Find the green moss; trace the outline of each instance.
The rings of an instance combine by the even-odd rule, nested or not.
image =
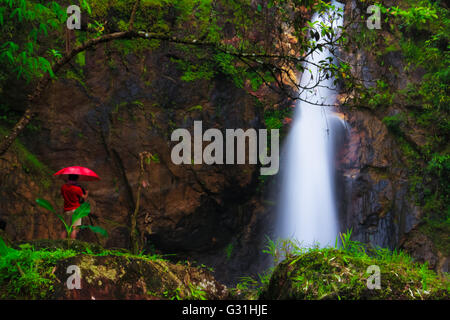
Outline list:
[[[19,139],[16,139],[11,147],[11,150],[16,153],[19,162],[24,172],[31,175],[35,177],[37,182],[41,184],[41,186],[47,189],[51,186],[52,182],[50,178],[53,172],[44,164],[32,153],[21,143]],[[0,127],[0,135],[2,136],[8,134],[8,131],[2,127]]]
[[[186,110],[189,112],[198,110],[199,111],[203,111],[203,107],[200,105],[197,105],[193,106]]]
[[[439,251],[446,256],[450,256],[450,221],[439,221],[434,219],[424,218],[424,224],[420,226],[419,230],[425,234],[433,243]]]
[[[75,58],[76,63],[81,67],[84,67],[86,63],[85,58],[85,53],[84,51],[79,53],[78,53],[76,57]]]
[[[225,249],[225,252],[227,260],[229,260],[231,257],[233,250],[234,247],[232,243],[231,243],[227,245]]]
[[[70,79],[74,80],[78,83],[87,91],[88,91],[88,88],[82,76],[78,74],[72,70],[67,70],[65,77],[66,79]]]
[[[315,248],[305,249],[289,242],[290,250],[284,253],[286,257],[274,270],[269,282],[262,288],[259,298],[264,299],[394,299],[447,299],[450,289],[448,279],[428,269],[428,265],[415,263],[411,257],[400,251],[391,251],[379,248],[367,248],[362,243],[351,241],[345,235],[342,239],[343,243],[340,248]],[[373,273],[368,266],[378,266],[380,271],[380,289],[369,289],[367,284],[370,277]]]
[[[160,43],[160,40],[133,39],[131,40],[117,40],[112,43],[111,47],[118,52],[124,57],[130,54],[142,54],[146,50],[153,50],[159,47]]]
[[[0,299],[42,299],[49,298],[54,291],[56,278],[54,274],[54,269],[58,261],[76,256],[81,254],[78,264],[80,268],[89,271],[85,276],[88,283],[96,283],[101,279],[108,279],[114,281],[123,276],[125,270],[120,265],[99,265],[94,262],[94,257],[109,257],[106,261],[115,262],[114,257],[120,257],[129,260],[140,261],[144,263],[154,263],[156,268],[166,273],[170,271],[165,259],[159,255],[134,255],[124,249],[118,250],[107,250],[95,244],[74,240],[51,240],[46,239],[25,242],[12,246],[6,256],[0,256]]]
[[[58,261],[76,255],[76,252],[72,250],[58,249],[50,251],[45,250],[37,251],[29,244],[22,244],[19,248],[19,250],[11,249],[8,255],[0,257],[0,298],[5,299],[17,298],[38,299],[47,298],[54,288],[54,283],[55,277],[53,273],[54,264]]]
[[[99,278],[104,278],[108,279],[112,281],[116,281],[118,277],[117,268],[113,267],[109,269],[109,266],[97,265],[94,263],[95,261],[91,255],[83,255],[81,259],[77,262],[80,269],[89,270],[89,272],[86,276],[85,274],[84,277],[88,283],[93,283],[93,281],[100,281]]]
[[[382,119],[382,122],[387,126],[390,131],[396,134],[401,134],[401,132],[400,125],[405,121],[402,113],[399,113],[392,116],[387,116]]]
[[[37,251],[49,251],[67,250],[69,249],[77,253],[99,254],[104,253],[105,249],[99,245],[92,243],[76,240],[77,241],[62,239],[64,240],[41,239],[39,240],[35,240],[19,242],[17,245],[13,246],[14,249],[20,249],[24,245],[32,248]]]

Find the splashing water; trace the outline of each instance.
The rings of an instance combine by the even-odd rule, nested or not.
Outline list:
[[[289,238],[301,242],[303,246],[310,246],[315,244],[321,246],[334,245],[338,230],[338,221],[337,217],[334,190],[334,138],[344,121],[334,114],[334,107],[318,105],[334,105],[336,101],[336,95],[332,77],[325,77],[325,73],[317,67],[321,61],[333,56],[326,46],[322,52],[318,50],[308,57],[304,72],[300,81],[301,87],[315,87],[299,93],[300,100],[297,104],[292,127],[288,137],[285,148],[284,168],[278,229],[278,235],[283,238]],[[321,15],[317,13],[312,17],[312,22],[318,21],[335,28],[343,24],[342,13],[338,14],[339,8],[343,9],[344,5],[332,0],[335,9]],[[322,36],[317,43],[323,43],[327,40]]]

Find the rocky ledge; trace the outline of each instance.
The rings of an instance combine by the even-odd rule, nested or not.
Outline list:
[[[0,298],[5,299],[142,299],[148,300],[163,299],[226,299],[229,294],[227,288],[215,280],[210,270],[205,267],[192,267],[189,262],[175,264],[158,255],[134,255],[123,249],[111,250],[105,250],[99,246],[79,241],[53,240],[43,240],[24,243],[8,247],[9,254],[0,258]],[[77,280],[77,271],[80,276]]]
[[[428,269],[426,264],[415,263],[409,256],[401,252],[391,252],[387,250],[379,249],[368,254],[359,247],[348,250],[331,248],[323,249],[313,249],[303,254],[291,255],[276,267],[267,286],[263,287],[259,299],[300,299],[315,300],[320,299],[355,300],[414,300],[437,299],[449,299],[449,282],[445,275],[438,275],[433,271]]]

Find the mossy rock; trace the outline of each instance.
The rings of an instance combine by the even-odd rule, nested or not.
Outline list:
[[[59,249],[67,250],[68,249],[72,250],[78,253],[86,253],[99,254],[105,251],[103,247],[97,244],[77,240],[59,239],[55,240],[49,239],[41,239],[39,240],[22,241],[12,246],[16,249],[20,249],[20,245],[27,244],[31,245],[35,250],[42,250],[53,251]]]
[[[58,283],[50,299],[146,299],[150,300],[159,299],[220,299],[227,296],[227,291],[225,287],[214,280],[212,276],[203,270],[179,265],[175,265],[167,261],[160,259],[149,260],[144,258],[125,256],[97,256],[81,254],[58,262],[55,272]],[[66,269],[73,264],[80,268],[81,280],[81,289],[68,289],[66,283],[69,276]]]
[[[346,300],[367,299],[391,299],[395,300],[418,299],[449,299],[449,282],[447,278],[442,278],[427,268],[420,268],[418,264],[398,261],[398,262],[377,259],[367,256],[355,256],[346,253],[341,250],[328,249],[314,250],[301,255],[292,256],[280,263],[275,269],[268,285],[262,289],[259,299],[314,299],[342,299]],[[377,265],[380,269],[380,289],[369,289],[367,283],[368,278],[373,275],[366,270],[372,265]]]
[[[95,244],[74,240],[35,240],[12,245],[7,256],[0,256],[0,298],[7,299],[151,299],[224,299],[229,297],[228,288],[216,281],[213,276],[207,269],[172,263],[157,255],[134,255],[125,250],[106,250]],[[69,266],[79,267],[81,289],[69,288],[68,282],[75,271]]]

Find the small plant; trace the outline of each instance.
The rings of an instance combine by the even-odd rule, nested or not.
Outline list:
[[[305,252],[306,248],[303,248],[301,243],[296,240],[290,239],[281,239],[279,238],[275,241],[266,236],[267,243],[265,248],[261,251],[272,256],[276,265],[287,257],[295,255],[300,255]]]
[[[3,290],[0,290],[0,299],[23,298],[41,299],[48,298],[49,293],[53,291],[53,281],[55,277],[53,270],[56,261],[76,255],[76,251],[58,249],[53,251],[41,250],[36,250],[29,244],[21,244],[18,249],[8,247],[0,237],[0,286]]]
[[[177,287],[172,294],[173,295],[170,295],[168,290],[164,291],[163,294],[164,296],[170,298],[170,300],[182,300],[181,291],[183,290],[179,287]]]
[[[231,257],[233,250],[234,247],[232,243],[231,243],[227,245],[225,249],[226,257],[228,261]]]
[[[384,117],[382,121],[387,127],[390,131],[396,134],[401,134],[401,129],[400,127],[401,125],[404,121],[404,116],[400,113],[393,115]]]
[[[196,105],[192,107],[187,110],[188,112],[195,111],[203,111],[203,107],[200,105]]]
[[[240,292],[249,290],[254,289],[258,286],[258,281],[249,276],[245,276],[240,278],[240,282],[238,283],[237,284],[235,290]]]
[[[352,229],[348,230],[346,231],[348,232],[343,233],[339,233],[339,237],[341,241],[342,250],[357,256],[365,255],[366,253],[365,247],[364,244],[357,241],[350,240],[352,233]],[[335,247],[337,250],[339,246],[338,241],[338,237],[336,237]]]
[[[4,256],[3,257],[7,255],[9,251],[9,250],[2,238],[0,236],[0,256]]]
[[[44,199],[38,198],[36,201],[38,205],[48,210],[55,214],[64,225],[67,234],[67,238],[69,239],[74,229],[74,224],[77,220],[88,216],[90,212],[90,204],[87,202],[82,203],[74,212],[71,218],[71,224],[67,224],[63,216],[59,214],[57,214],[54,208],[50,203],[50,202]],[[100,234],[105,237],[108,237],[107,231],[99,226],[83,225],[77,227],[79,229],[89,229],[94,232]]]
[[[259,281],[255,279],[251,276],[243,276],[245,277],[240,277],[239,281],[234,288],[231,288],[231,292],[236,298],[241,299],[252,300],[256,300],[261,291],[262,285]],[[269,268],[271,272],[274,268]]]
[[[201,288],[190,283],[188,284],[189,290],[190,292],[188,297],[186,298],[189,300],[207,300],[206,297],[206,292],[201,289]]]

